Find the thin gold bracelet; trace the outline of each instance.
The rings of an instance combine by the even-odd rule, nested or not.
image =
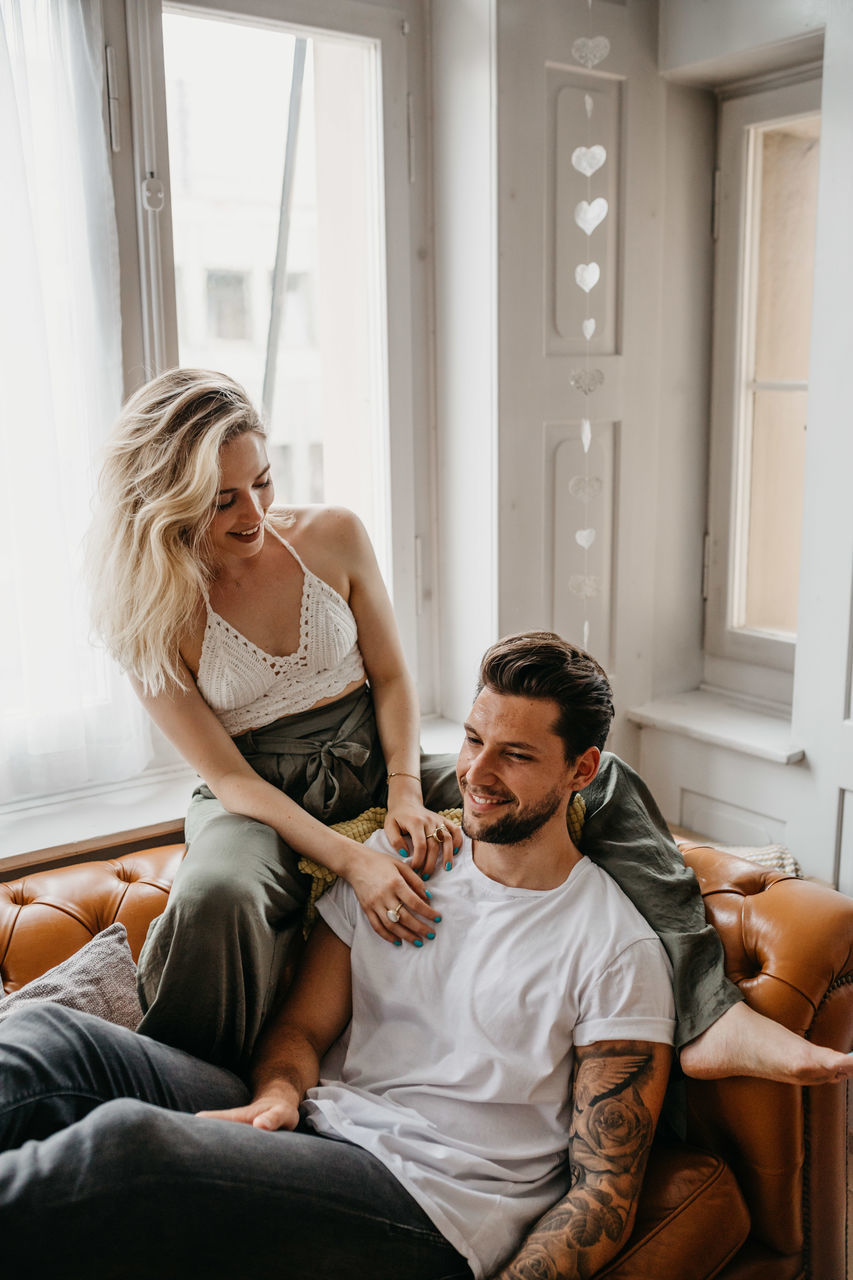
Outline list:
[[[388,773],[386,776],[386,784],[390,782],[395,776],[403,776],[411,778],[419,782],[420,783],[422,781],[420,776],[411,774],[404,771],[394,771]]]

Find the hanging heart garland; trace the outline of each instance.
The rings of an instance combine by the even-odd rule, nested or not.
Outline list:
[[[572,167],[587,180],[587,198],[576,203],[573,215],[576,224],[589,238],[609,214],[608,201],[602,196],[591,199],[589,179],[605,165],[607,157],[606,148],[600,144],[578,146],[572,151],[571,160]],[[571,388],[589,397],[605,382],[602,370],[590,368],[590,343],[596,332],[596,319],[589,314],[590,304],[587,300],[586,315],[581,324],[581,330],[587,345],[585,368],[573,370],[568,377]],[[589,455],[592,439],[592,426],[589,418],[582,418],[580,429],[581,443],[585,457],[584,474],[572,476],[568,487],[570,496],[586,504],[601,494],[602,480],[589,474]],[[581,36],[573,41],[572,58],[588,71],[598,66],[610,53],[610,42],[605,36]],[[599,579],[586,572],[571,575],[568,585],[569,591],[586,602],[598,595],[602,589]],[[574,276],[576,284],[588,295],[600,280],[601,270],[598,262],[588,261],[575,266]],[[596,529],[590,526],[575,530],[575,542],[583,550],[585,569],[589,550],[596,540]],[[583,107],[587,122],[592,120],[595,103],[591,93],[584,92]],[[590,621],[586,607],[582,631],[584,648],[589,647]],[[593,0],[587,0],[587,7],[591,13]]]

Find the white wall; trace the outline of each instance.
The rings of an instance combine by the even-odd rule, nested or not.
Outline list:
[[[853,221],[853,7],[848,0],[831,0],[826,36],[820,172],[811,349],[797,657],[794,680],[794,727],[806,747],[809,788],[791,814],[790,839],[793,848],[813,849],[822,875],[853,894],[853,720],[851,704],[851,655],[853,651],[853,506],[850,487],[853,476],[853,433],[851,429],[850,354],[853,349],[853,258],[850,251],[850,229]]]
[[[659,66],[662,74],[693,83],[716,84],[785,67],[820,57],[823,37],[830,0],[660,0],[659,39]]]
[[[476,661],[487,643],[512,630],[553,627],[581,643],[584,612],[567,588],[577,554],[573,532],[586,513],[571,506],[565,486],[582,464],[578,424],[587,413],[595,422],[595,473],[602,495],[597,511],[596,567],[605,587],[593,610],[589,643],[613,676],[619,712],[613,742],[626,756],[636,758],[636,732],[621,712],[659,687],[685,687],[699,680],[711,266],[710,209],[714,114],[710,94],[664,83],[657,72],[656,0],[594,5],[591,20],[584,0],[537,0],[532,22],[530,0],[437,0],[432,4],[436,250],[436,362],[442,604],[443,712],[457,716],[466,710]],[[570,315],[575,291],[571,242],[555,241],[574,206],[566,102],[587,84],[600,96],[595,128],[608,128],[611,206],[609,232],[594,241],[604,271],[593,365],[605,371],[605,386],[587,401],[568,381],[584,354],[575,325],[555,324],[555,309]],[[588,76],[572,57],[570,46],[590,21],[611,40],[612,54],[601,71]]]

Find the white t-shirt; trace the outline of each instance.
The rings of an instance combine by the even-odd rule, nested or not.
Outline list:
[[[375,935],[348,884],[339,880],[317,905],[324,920],[351,949],[353,1000],[352,1024],[323,1060],[319,1085],[309,1091],[302,1112],[317,1132],[336,1134],[368,1150],[388,1167],[479,1277],[490,1274],[514,1254],[528,1226],[568,1191],[567,1136],[570,1122],[573,1046],[620,1038],[673,1043],[674,1011],[669,965],[659,940],[613,880],[584,857],[561,886],[545,891],[506,887],[488,878],[475,866],[467,837],[451,871],[437,870],[428,883],[435,915],[443,917],[433,941],[396,947]],[[372,846],[394,853],[382,831],[368,841]]]

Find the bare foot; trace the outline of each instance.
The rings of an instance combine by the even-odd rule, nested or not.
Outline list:
[[[785,1083],[818,1084],[835,1082],[853,1077],[853,1056],[814,1044],[754,1010],[743,1002],[729,1008],[720,1018],[681,1050],[680,1063],[686,1076],[702,1079],[742,1076],[760,1077]]]

